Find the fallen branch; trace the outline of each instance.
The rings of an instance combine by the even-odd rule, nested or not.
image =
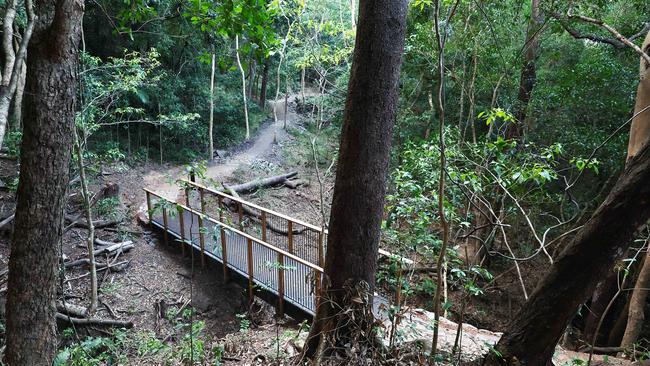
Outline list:
[[[114,264],[110,264],[106,266],[101,268],[97,268],[96,271],[99,272],[109,269],[113,272],[119,272],[123,270],[130,262],[131,261],[124,261]],[[66,283],[69,282],[75,281],[86,277],[90,275],[90,273],[85,273],[87,274],[80,275],[80,276],[65,280]]]
[[[15,214],[13,214],[11,215],[0,222],[0,229],[2,229],[6,226],[10,224],[14,219],[15,218]]]
[[[57,312],[56,319],[70,323],[76,325],[88,325],[107,326],[114,327],[131,328],[133,327],[133,323],[129,321],[124,321],[107,319],[93,318],[81,318],[73,317]]]
[[[81,216],[75,217],[70,215],[66,215],[65,219],[69,224],[65,227],[64,232],[66,232],[73,227],[77,227],[81,228],[88,229],[88,223],[81,221],[82,217]],[[99,229],[119,225],[122,221],[122,219],[118,219],[116,220],[99,220],[93,221],[93,225],[95,229]]]

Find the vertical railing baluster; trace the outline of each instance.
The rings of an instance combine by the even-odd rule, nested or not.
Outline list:
[[[181,245],[182,252],[182,256],[185,257],[185,237],[184,216],[184,212],[183,208],[179,205],[177,205],[178,214],[180,227]]]
[[[248,260],[247,258],[248,266],[248,283],[249,301],[249,305],[253,303],[253,259],[252,246],[252,242],[251,238],[247,238],[247,248]]]

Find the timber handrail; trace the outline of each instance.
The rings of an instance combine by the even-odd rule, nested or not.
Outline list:
[[[291,223],[297,224],[315,231],[317,232],[321,232],[326,235],[329,235],[328,230],[289,216],[255,204],[233,196],[223,192],[186,179],[181,179],[180,181],[186,184],[233,201],[250,207],[286,220]],[[404,258],[383,249],[379,248],[378,253],[383,256],[388,257],[398,257],[405,263],[412,265],[413,261],[407,258]]]
[[[222,227],[229,231],[241,236],[248,240],[249,239],[256,243],[284,256],[304,265],[320,273],[324,273],[324,269],[317,265],[301,258],[289,252],[270,244],[232,227],[213,218],[208,215],[179,203],[175,202],[152,191],[145,188],[144,191],[149,194],[164,200],[188,212],[204,218],[204,219]],[[229,199],[231,197],[226,195]],[[243,203],[247,203],[245,200]]]
[[[250,207],[275,216],[316,231],[323,231],[326,235],[328,230],[289,216],[255,204],[236,197],[230,195],[221,191],[205,186],[201,184],[184,179],[181,180],[181,181],[197,188],[202,189],[210,193],[218,195],[236,202],[241,203]]]

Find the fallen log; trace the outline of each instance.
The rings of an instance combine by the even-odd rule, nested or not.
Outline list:
[[[79,216],[65,215],[65,221],[69,224],[65,227],[64,232],[66,232],[73,227],[77,227],[81,228],[88,229],[88,224],[83,219],[81,213]],[[97,220],[93,221],[93,225],[95,229],[100,229],[113,226],[119,225],[122,221],[122,219],[115,220]]]
[[[304,179],[289,179],[291,180],[286,180],[284,183],[284,185],[292,189],[295,189],[300,186],[308,186],[310,182]]]
[[[70,323],[76,325],[84,325],[107,326],[114,327],[131,328],[133,327],[133,323],[129,321],[124,321],[108,319],[94,318],[83,318],[73,317],[57,312],[56,319]]]
[[[252,181],[246,183],[230,186],[229,188],[238,193],[243,194],[250,193],[255,191],[261,188],[270,187],[279,185],[283,185],[289,179],[296,176],[299,173],[295,172],[296,171],[285,174],[271,177]]]
[[[132,241],[127,241],[119,243],[115,243],[105,242],[100,240],[100,242],[107,243],[111,245],[101,247],[93,252],[95,256],[105,254],[112,254],[115,252],[125,252],[134,248],[135,247]],[[95,243],[98,243],[96,238]]]
[[[57,302],[57,312],[80,318],[84,318],[86,315],[86,309],[81,306],[59,301],[61,302]]]

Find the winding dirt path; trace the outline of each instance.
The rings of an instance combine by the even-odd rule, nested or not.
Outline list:
[[[277,114],[277,121],[272,122],[261,128],[253,138],[252,143],[248,141],[246,146],[225,159],[217,159],[207,165],[206,178],[221,181],[232,175],[235,170],[242,165],[248,165],[270,152],[275,142],[283,141],[288,134],[284,128],[285,119],[284,112],[286,102],[282,99],[271,103]],[[176,200],[179,190],[175,180],[184,177],[183,166],[176,166],[165,170],[157,170],[149,172],[143,179],[143,186],[171,200]],[[300,117],[296,114],[293,108],[289,106],[286,120],[287,126],[293,126],[298,122]],[[297,95],[291,95],[288,99],[293,100]]]

